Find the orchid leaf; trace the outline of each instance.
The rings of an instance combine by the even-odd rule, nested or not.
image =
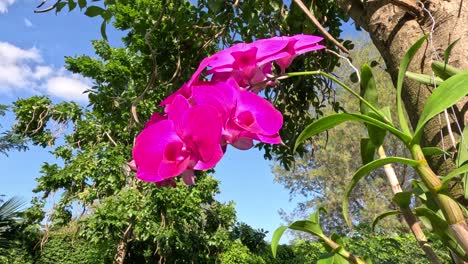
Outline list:
[[[422,151],[425,156],[440,155],[446,155],[450,156],[450,153],[441,149],[437,147],[426,147],[422,148]]]
[[[352,177],[351,181],[347,187],[345,192],[342,203],[342,212],[345,220],[348,225],[352,225],[351,224],[348,218],[348,203],[349,197],[352,191],[359,181],[366,176],[372,171],[378,168],[387,164],[394,163],[399,163],[412,166],[416,166],[420,164],[418,161],[410,159],[398,157],[386,157],[388,158],[383,158],[375,160],[363,166],[356,171]]]
[[[448,223],[442,218],[433,211],[427,208],[423,207],[415,208],[415,214],[420,217],[425,217],[430,223],[432,227],[432,231],[440,237],[448,247],[465,261],[468,259],[468,255],[464,251],[451,234]]]
[[[389,216],[395,215],[399,215],[400,213],[400,211],[398,210],[392,210],[388,211],[378,215],[379,216],[375,217],[372,223],[372,230],[375,230],[375,226],[383,219]]]
[[[375,80],[373,76],[372,69],[366,64],[364,64],[361,69],[360,95],[369,103],[375,107],[378,107],[378,95]],[[361,101],[360,104],[360,110],[361,114],[367,115],[371,112],[373,112],[368,106]]]
[[[320,225],[320,219],[319,215],[321,211],[326,212],[325,208],[320,207],[316,212],[311,214],[308,220],[302,220],[294,222],[288,226],[282,226],[276,229],[272,237],[271,245],[273,256],[276,257],[277,249],[279,241],[283,234],[288,228],[294,230],[306,232],[310,234],[314,235],[320,238],[324,237],[323,231]]]
[[[446,80],[451,77],[462,72],[463,71],[447,64],[441,62],[435,61],[431,63],[431,68],[435,74],[443,80]]]
[[[276,257],[277,249],[279,242],[279,241],[283,234],[287,229],[289,227],[285,226],[280,226],[282,227],[277,228],[273,234],[271,244],[271,246],[273,257],[277,258]]]
[[[468,171],[468,163],[467,163],[456,169],[452,171],[448,174],[442,178],[442,183],[445,184],[453,178],[461,174],[467,173]]]
[[[411,199],[413,194],[410,192],[400,192],[395,194],[392,200],[401,208],[409,208],[409,207],[411,203]]]
[[[449,45],[444,52],[444,64],[447,65],[453,48],[458,42],[460,39],[460,38],[456,40]]]
[[[393,126],[385,123],[374,118],[365,115],[354,113],[340,113],[336,114],[332,114],[322,118],[308,125],[301,133],[296,140],[294,150],[296,150],[298,146],[306,140],[313,136],[325,131],[347,121],[356,121],[363,122],[367,124],[371,124],[375,126],[386,130],[393,134],[405,142],[409,142],[412,138],[410,136],[400,131]]]
[[[416,73],[408,71],[407,71],[405,75],[410,79],[418,82],[422,84],[433,86],[434,85],[439,86],[444,80],[437,76],[436,75],[434,79],[433,76],[432,76],[424,74]]]
[[[360,150],[362,162],[363,166],[364,165],[374,160],[375,152],[376,148],[375,146],[369,138],[362,138],[360,142]]]
[[[410,48],[406,53],[401,62],[399,66],[399,72],[397,82],[397,106],[398,116],[400,124],[402,131],[406,134],[411,134],[408,123],[406,119],[402,101],[402,91],[405,74],[408,68],[410,63],[417,52],[421,46],[428,36],[427,34],[421,38],[414,44]]]
[[[412,143],[418,143],[422,135],[423,128],[426,123],[432,118],[441,112],[445,109],[451,106],[456,103],[468,94],[468,70],[467,72],[463,72],[452,77],[451,77],[445,81],[436,89],[433,92],[429,97],[426,102],[415,130],[415,134]]]

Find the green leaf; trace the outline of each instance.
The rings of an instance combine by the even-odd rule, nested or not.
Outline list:
[[[389,124],[393,124],[392,119],[392,115],[391,110],[389,106],[384,106],[386,107],[381,108],[379,112],[381,113],[381,114]]]
[[[433,86],[434,84],[438,86],[439,85],[444,81],[444,80],[437,76],[436,75],[434,79],[433,77],[429,75],[416,73],[408,71],[407,71],[405,75],[410,79],[418,82],[422,84]]]
[[[393,126],[385,123],[376,119],[365,115],[359,114],[341,113],[336,114],[332,114],[322,118],[308,125],[301,133],[296,140],[294,151],[296,150],[299,145],[309,138],[336,126],[344,122],[349,121],[357,121],[362,122],[376,126],[386,130],[393,134],[399,138],[404,142],[409,142],[412,138],[408,135],[403,133],[397,129]]]
[[[468,126],[465,125],[462,135],[460,139],[458,149],[456,163],[457,167],[459,167],[463,164],[468,161]]]
[[[56,6],[55,10],[56,8],[56,13],[58,13],[68,4],[65,2],[59,2],[59,4],[58,2]]]
[[[309,216],[309,220],[317,224],[320,224],[320,212],[327,213],[327,211],[324,207],[320,206],[317,210],[317,211],[313,213]]]
[[[376,148],[375,146],[369,138],[362,138],[360,142],[360,148],[362,163],[364,165],[374,160],[375,152]]]
[[[277,228],[273,234],[271,244],[272,253],[275,258],[276,258],[277,249],[279,242],[279,241],[283,234],[287,229],[289,227],[285,226],[280,226],[282,227]]]
[[[320,256],[320,259],[317,260],[316,264],[347,264],[349,263],[345,258],[340,255],[336,253],[327,253]]]
[[[89,17],[94,17],[99,15],[103,12],[106,11],[102,8],[97,6],[91,6],[87,8],[85,12],[85,15]]]
[[[401,62],[399,66],[399,72],[397,82],[397,107],[398,115],[400,126],[402,130],[405,134],[411,134],[408,123],[406,119],[405,114],[403,107],[402,100],[402,90],[405,74],[408,68],[410,63],[414,56],[428,36],[427,34],[421,38],[414,44],[410,48],[406,53]]]
[[[394,215],[399,215],[400,213],[400,211],[398,210],[390,210],[388,211],[378,215],[379,216],[375,217],[372,223],[372,230],[375,230],[375,226],[383,219],[389,216]]]
[[[426,147],[422,148],[423,153],[425,156],[440,155],[446,155],[450,156],[450,153],[439,148],[435,147]]]
[[[361,69],[361,76],[360,95],[369,103],[376,108],[378,108],[378,94],[374,77],[373,76],[371,67],[366,64],[364,64]],[[379,128],[369,124],[366,125],[368,132],[369,138],[376,147],[382,145],[386,134],[385,130]],[[382,119],[365,104],[360,100],[360,110],[361,114],[370,116],[378,120]]]
[[[465,173],[462,180],[462,183],[464,187],[464,198],[468,200],[468,173]]]
[[[460,167],[452,171],[448,174],[442,178],[442,183],[445,184],[453,178],[461,174],[466,173],[468,172],[468,162]]]
[[[412,143],[418,143],[422,135],[422,131],[425,124],[432,118],[445,109],[451,106],[457,102],[468,94],[468,71],[456,75],[450,78],[445,81],[436,89],[433,92],[429,97],[426,102],[415,130],[415,135]]]
[[[68,0],[68,4],[69,10],[70,11],[74,10],[76,8],[77,4],[76,2],[72,0]]]
[[[441,63],[443,62],[434,61],[433,63],[432,61],[431,67],[435,74],[442,79],[445,80],[453,76],[462,72],[463,71],[447,64]]]
[[[78,5],[80,8],[81,11],[85,6],[86,8],[87,2],[86,0],[78,0]]]
[[[271,245],[273,256],[276,257],[277,248],[279,243],[279,241],[283,234],[288,228],[294,230],[306,232],[310,234],[314,235],[320,238],[322,238],[324,235],[322,228],[320,226],[320,212],[327,212],[322,206],[318,210],[310,215],[309,220],[302,220],[294,222],[288,226],[282,226],[276,229],[272,237]]]
[[[103,39],[107,41],[108,39],[107,40],[106,27],[107,23],[106,20],[103,20],[101,24],[101,29],[100,27],[101,34],[103,38]]]
[[[395,194],[392,200],[396,203],[399,207],[404,209],[409,208],[411,201],[412,195],[414,195],[410,192],[400,192]]]
[[[457,243],[456,239],[452,236],[450,231],[447,222],[433,211],[427,208],[423,207],[415,208],[415,214],[420,217],[424,217],[428,219],[432,227],[432,231],[438,235],[447,246],[459,256],[466,260],[467,260],[468,256],[464,252],[463,248]]]
[[[451,54],[451,52],[453,48],[457,43],[460,39],[460,38],[456,40],[450,44],[444,52],[444,64],[447,65],[448,63],[449,58]]]
[[[399,163],[407,165],[414,166],[420,165],[420,162],[410,159],[398,157],[386,157],[388,158],[383,158],[375,160],[361,167],[356,171],[352,177],[351,181],[347,187],[343,199],[342,206],[342,210],[344,218],[347,224],[351,225],[348,218],[348,203],[349,197],[352,191],[357,184],[362,178],[366,176],[372,171],[378,168],[387,164],[394,163]]]
[[[360,94],[363,98],[376,108],[378,108],[378,95],[375,80],[372,73],[372,69],[366,64],[364,64],[361,69],[361,75]],[[370,108],[361,101],[360,104],[360,110],[361,114],[367,115],[371,112],[374,112]]]

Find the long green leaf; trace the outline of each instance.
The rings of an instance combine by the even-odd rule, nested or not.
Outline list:
[[[271,244],[272,253],[275,258],[276,258],[277,249],[279,242],[279,241],[283,234],[287,229],[289,227],[285,226],[280,226],[282,227],[277,228],[273,234]]]
[[[460,38],[456,40],[449,45],[444,52],[444,64],[447,65],[448,63],[449,57],[450,59],[451,52],[453,48],[458,42],[460,39]]]
[[[378,109],[378,94],[374,77],[373,76],[372,69],[366,64],[364,64],[361,69],[361,75],[360,94],[367,102],[371,104]],[[360,113],[366,115],[372,111],[367,105],[360,101]]]
[[[408,71],[407,71],[405,75],[410,79],[418,82],[422,84],[433,86],[434,84],[437,86],[441,84],[444,80],[436,76],[434,79],[432,76],[424,74],[415,73]]]
[[[468,125],[466,125],[463,130],[461,138],[459,143],[457,156],[456,163],[457,167],[459,167],[463,164],[468,161]]]
[[[356,171],[352,177],[351,181],[347,187],[343,198],[342,207],[343,214],[344,218],[348,225],[351,225],[348,218],[348,203],[349,197],[352,191],[357,184],[363,177],[367,176],[370,172],[387,164],[394,163],[399,163],[412,166],[416,166],[420,164],[418,161],[410,159],[398,157],[386,157],[388,158],[383,158],[375,160],[363,166]]]
[[[314,223],[313,221],[307,220],[300,220],[292,223],[288,228],[291,229],[306,232],[310,234],[314,235],[318,237],[323,237],[324,235],[319,223]]]
[[[435,74],[443,80],[446,80],[451,77],[462,72],[463,71],[459,69],[454,67],[447,64],[442,63],[442,62],[435,61],[431,63],[431,68]]]
[[[425,156],[440,155],[446,155],[450,156],[450,153],[441,149],[437,147],[426,147],[422,148],[423,153]]]
[[[420,217],[422,216],[427,218],[429,220],[432,227],[432,231],[437,234],[448,247],[459,256],[466,261],[468,260],[468,254],[464,252],[463,248],[457,243],[456,239],[452,236],[448,226],[447,222],[430,209],[423,207],[415,208],[415,214]]]
[[[379,216],[375,217],[372,223],[372,230],[375,230],[375,226],[383,219],[389,216],[394,215],[399,215],[400,213],[400,211],[398,210],[392,210],[388,211],[378,215]]]
[[[451,172],[442,178],[442,183],[444,184],[448,182],[450,180],[458,175],[468,172],[468,163],[467,163],[456,169]]]
[[[369,138],[361,138],[360,145],[360,150],[362,162],[363,166],[364,165],[374,160],[375,152],[376,148],[374,144],[371,142]]]
[[[397,82],[397,107],[398,115],[400,126],[402,130],[405,134],[411,134],[408,123],[406,119],[405,114],[403,107],[402,100],[402,90],[405,74],[408,68],[411,61],[421,46],[428,36],[427,34],[421,38],[414,44],[410,48],[406,53],[401,62],[399,68],[399,72]]]
[[[309,138],[336,126],[344,122],[349,121],[357,121],[362,122],[376,126],[386,130],[393,134],[399,138],[406,143],[411,140],[411,136],[408,135],[400,131],[393,126],[385,123],[376,119],[362,114],[339,113],[337,114],[332,114],[322,118],[308,125],[301,133],[296,140],[294,151],[296,150],[299,145]]]
[[[456,75],[450,78],[445,81],[436,89],[433,92],[429,97],[426,102],[415,130],[415,135],[412,143],[418,143],[421,137],[423,128],[426,123],[432,118],[445,109],[451,106],[456,103],[468,94],[468,71]]]

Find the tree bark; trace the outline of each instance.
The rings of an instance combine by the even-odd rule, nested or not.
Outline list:
[[[122,239],[119,242],[117,246],[117,251],[114,257],[114,264],[123,264],[128,250],[128,244],[133,231],[133,225],[129,224],[123,235]]]
[[[433,33],[410,65],[409,71],[432,75],[430,63],[434,60],[441,60],[443,52],[449,44],[460,38],[460,40],[453,50],[449,62],[453,66],[463,69],[468,69],[468,45],[463,44],[468,40],[468,4],[461,0],[432,0],[424,1],[425,10],[419,15],[415,15],[403,6],[397,6],[386,0],[370,0],[362,2],[355,0],[338,0],[337,2],[342,9],[346,11],[355,22],[369,33],[372,40],[385,61],[388,71],[396,85],[400,61],[410,46],[425,34]],[[430,87],[425,86],[409,80],[405,80],[402,97],[412,126],[415,127],[427,98],[431,94]],[[444,117],[432,119],[424,128],[423,145],[438,146],[447,150],[454,150],[448,135],[447,123]],[[468,119],[466,99],[454,106],[454,112],[449,109],[451,127],[454,134],[460,136],[460,130],[454,121],[455,116],[462,129]],[[450,158],[446,160],[442,157],[436,157],[429,161],[431,166],[439,175],[443,175],[454,166]],[[422,2],[408,0],[398,2],[408,2],[408,6],[419,6]],[[444,135],[442,141],[441,130]]]

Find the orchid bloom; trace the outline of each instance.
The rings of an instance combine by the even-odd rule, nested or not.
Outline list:
[[[273,144],[282,143],[279,133],[283,123],[282,114],[268,101],[256,94],[268,85],[275,85],[271,80],[273,62],[280,66],[282,75],[296,56],[307,52],[325,48],[319,44],[321,37],[306,35],[296,35],[289,37],[277,37],[259,40],[249,44],[241,43],[219,52],[203,60],[189,81],[174,93],[162,101],[160,106],[165,106],[165,114],[154,113],[143,130],[137,137],[133,152],[134,161],[128,163],[130,168],[137,171],[137,178],[150,182],[156,182],[157,187],[175,186],[174,177],[181,176],[186,184],[194,184],[194,170],[205,170],[213,168],[222,157],[227,145],[230,144],[236,148],[245,150],[253,147],[253,140]],[[199,80],[203,74],[206,80]]]
[[[244,88],[262,83],[269,84],[267,76],[272,74],[271,62],[276,62],[280,67],[283,74],[296,56],[308,52],[325,48],[325,46],[318,44],[323,38],[317,36],[300,34],[290,37],[276,37],[258,40],[252,43],[241,43],[221,51],[203,60],[187,85],[189,86],[198,84],[200,76],[207,68],[206,75],[212,74],[212,81],[225,81],[230,78],[234,78],[240,86]]]
[[[168,112],[168,118],[150,121],[150,124],[137,136],[135,146],[133,150],[133,155],[137,168],[137,178],[145,181],[154,182],[160,182],[178,176],[182,174],[185,183],[190,184],[194,184],[193,169],[202,170],[213,168],[221,158],[223,154],[220,144],[221,136],[222,123],[217,111],[210,106],[206,105],[200,105],[190,106],[187,100],[182,95],[177,95],[170,106],[171,111]]]
[[[192,92],[192,99],[198,105],[209,105],[216,108],[223,121],[223,142],[231,144],[235,147],[241,149],[250,149],[253,145],[253,139],[268,143],[277,144],[282,143],[278,133],[283,123],[283,119],[282,115],[270,102],[251,92],[240,89],[236,81],[232,78],[225,82],[219,82],[210,86],[206,85],[194,86]]]

